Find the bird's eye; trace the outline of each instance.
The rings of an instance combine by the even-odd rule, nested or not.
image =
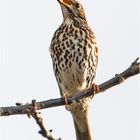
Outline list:
[[[79,3],[75,3],[75,6],[78,10],[80,8],[80,4]]]

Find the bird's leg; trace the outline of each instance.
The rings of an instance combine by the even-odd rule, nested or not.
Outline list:
[[[99,86],[94,83],[94,84],[91,85],[93,92],[93,96],[100,91]]]
[[[63,96],[65,104],[65,109],[69,111],[71,110],[69,109],[70,107],[68,104],[67,97],[69,96],[67,92],[66,93],[65,92]]]
[[[68,95],[67,91],[66,94],[65,92],[63,96],[65,104],[66,106],[68,103],[67,99]]]

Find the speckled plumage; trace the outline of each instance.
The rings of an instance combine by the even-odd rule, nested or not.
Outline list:
[[[68,10],[66,5],[61,4],[62,12],[63,10],[64,19],[63,23],[61,25],[56,31],[53,36],[51,44],[50,49],[53,65],[54,72],[58,83],[61,95],[62,97],[66,93],[69,95],[73,95],[90,87],[94,82],[98,60],[98,50],[94,34],[88,25],[84,14],[83,8],[81,8],[79,14],[80,12],[79,17],[74,15],[74,11],[73,14],[68,7]],[[79,116],[84,118],[87,114],[88,108],[88,104],[89,98],[80,101],[80,103],[76,103],[70,106],[70,110],[73,115],[75,125],[82,125],[81,120],[83,119],[80,120]],[[70,2],[67,4],[71,3],[71,5],[76,3],[80,4],[77,1],[73,0],[59,0],[65,3]],[[81,131],[84,131],[88,126],[84,126],[84,122],[82,127],[80,127]],[[79,140],[82,140],[87,137],[81,136],[84,138],[79,138]],[[89,139],[86,140],[90,140],[90,137]]]
[[[97,46],[96,44],[94,35],[90,28],[88,27],[87,23],[76,23],[67,19],[68,21],[63,22],[62,24],[55,33],[52,40],[50,51],[51,51],[51,55],[53,62],[53,66],[56,78],[58,82],[61,92],[62,97],[64,95],[63,94],[67,92],[71,94],[75,94],[78,92],[90,87],[91,85],[94,81],[96,71],[97,59],[98,61],[97,54]]]

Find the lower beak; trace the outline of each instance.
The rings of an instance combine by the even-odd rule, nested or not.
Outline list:
[[[71,0],[57,0],[59,3],[67,7],[70,7],[71,5]]]

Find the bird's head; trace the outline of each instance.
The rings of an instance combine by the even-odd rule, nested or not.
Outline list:
[[[77,18],[81,20],[85,20],[86,22],[86,19],[83,7],[81,3],[76,0],[58,0],[58,2],[59,2],[61,6],[64,19],[70,18],[74,19],[72,18]]]

